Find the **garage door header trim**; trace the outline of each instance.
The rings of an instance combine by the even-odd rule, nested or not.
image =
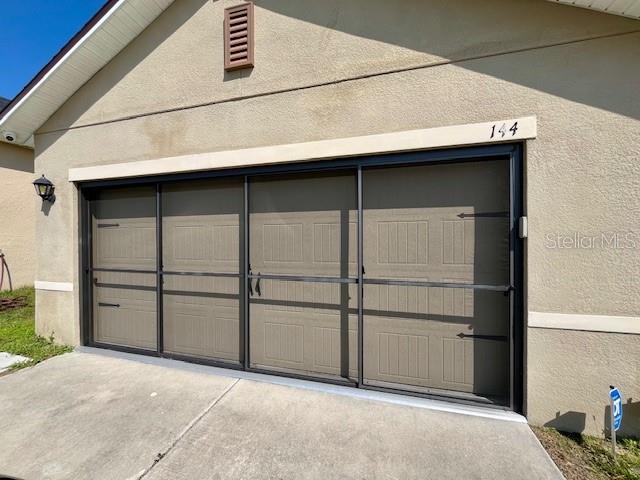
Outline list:
[[[74,182],[139,177],[157,175],[286,163],[414,151],[440,148],[490,144],[519,141],[536,138],[537,134],[537,121],[535,116],[470,124],[449,126],[345,138],[205,153],[161,158],[157,159],[69,169],[69,181]]]

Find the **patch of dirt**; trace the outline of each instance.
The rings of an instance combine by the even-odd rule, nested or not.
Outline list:
[[[551,458],[561,471],[567,480],[603,480],[608,478],[590,466],[590,458],[587,452],[578,445],[553,429],[536,427],[532,427],[532,429]]]
[[[23,307],[27,305],[27,298],[23,296],[12,298],[0,298],[0,312],[12,309],[19,308]]]

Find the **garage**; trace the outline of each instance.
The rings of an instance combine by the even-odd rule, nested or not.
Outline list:
[[[521,153],[519,144],[411,153],[195,173],[183,175],[82,184],[84,223],[86,343],[98,346],[235,368],[366,388],[519,409],[520,355],[520,250],[516,219],[520,213]]]

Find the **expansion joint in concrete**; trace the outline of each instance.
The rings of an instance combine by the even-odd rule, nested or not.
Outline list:
[[[162,461],[177,445],[217,404],[230,392],[241,379],[236,379],[198,415],[190,422],[187,425],[179,434],[171,444],[163,451],[158,453],[152,464],[146,469],[138,474],[135,479],[140,480],[148,475],[158,463]]]

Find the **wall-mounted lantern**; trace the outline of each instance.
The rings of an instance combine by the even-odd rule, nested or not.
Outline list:
[[[37,179],[33,182],[37,195],[41,197],[43,201],[48,201],[52,203],[56,200],[55,199],[54,192],[55,188],[54,184],[43,175],[42,177]]]

